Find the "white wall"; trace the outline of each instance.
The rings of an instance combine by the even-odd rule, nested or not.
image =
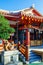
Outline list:
[[[16,51],[5,51],[4,54],[4,64],[6,64],[10,62],[11,62],[11,56],[13,56],[13,60],[14,62],[18,61],[18,50],[14,50]]]

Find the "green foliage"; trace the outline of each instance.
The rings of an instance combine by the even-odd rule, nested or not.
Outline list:
[[[10,37],[10,33],[12,33],[16,31],[14,29],[10,27],[9,21],[6,19],[1,15],[0,16],[0,38],[4,39],[8,39],[9,35]]]
[[[9,33],[11,33],[15,32],[15,29],[14,29],[10,27],[9,28]]]

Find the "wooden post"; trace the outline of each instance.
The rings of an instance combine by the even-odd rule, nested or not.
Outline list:
[[[29,33],[28,29],[26,29],[26,49],[25,54],[27,62],[29,59],[29,54],[30,42],[30,31]]]
[[[36,30],[34,28],[34,40],[36,40]]]
[[[27,28],[26,33],[26,46],[30,46],[30,33]]]
[[[18,45],[18,49],[19,51],[20,42],[19,40],[17,47]]]

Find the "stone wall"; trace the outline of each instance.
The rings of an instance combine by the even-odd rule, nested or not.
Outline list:
[[[4,54],[4,65],[7,64],[12,61],[14,62],[18,62],[18,58],[19,58],[18,54],[18,50],[14,50],[16,51],[5,51]]]

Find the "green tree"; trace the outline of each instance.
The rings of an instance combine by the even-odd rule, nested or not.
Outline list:
[[[14,33],[15,31],[16,30],[11,27],[10,26],[9,21],[8,20],[3,17],[5,16],[0,15],[0,38],[3,39],[8,39],[8,38],[10,35],[10,33]]]

